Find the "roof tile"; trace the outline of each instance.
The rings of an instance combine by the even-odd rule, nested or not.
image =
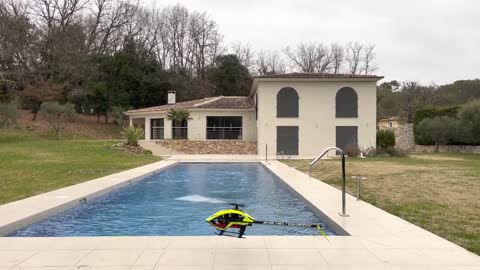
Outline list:
[[[172,109],[189,109],[198,108],[221,109],[251,109],[255,107],[253,99],[246,96],[218,96],[216,97],[212,97],[182,102],[180,102],[173,104],[168,104],[157,106],[132,110],[127,111],[127,113],[140,113],[147,112],[166,111]]]

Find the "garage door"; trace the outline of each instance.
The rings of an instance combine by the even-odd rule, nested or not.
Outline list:
[[[299,130],[298,126],[277,126],[277,153],[282,153],[285,155],[298,155],[298,144]]]
[[[337,126],[336,129],[336,147],[341,148],[344,152],[348,152],[352,150],[352,148],[356,149],[358,146],[358,127],[356,126]]]

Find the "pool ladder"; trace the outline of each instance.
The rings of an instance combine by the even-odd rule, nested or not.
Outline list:
[[[346,183],[345,162],[345,155],[343,151],[340,148],[336,147],[330,147],[326,149],[318,156],[309,163],[309,177],[312,177],[312,169],[315,164],[323,157],[329,152],[332,150],[337,150],[335,151],[340,152],[342,159],[342,212],[338,214],[343,217],[347,217],[349,216],[346,212]]]

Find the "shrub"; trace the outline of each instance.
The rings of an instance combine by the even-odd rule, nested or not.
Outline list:
[[[145,149],[143,152],[144,155],[149,156],[153,154],[153,152],[151,150]]]
[[[425,119],[432,119],[436,117],[446,116],[447,117],[456,118],[457,115],[460,108],[459,106],[447,107],[441,108],[428,106],[419,110],[415,112],[414,119],[414,135],[415,143],[419,144],[424,145],[432,144],[432,141],[426,140],[428,141],[422,140],[426,137],[422,136],[419,136],[418,131],[417,133],[417,128],[421,122]]]
[[[467,144],[480,144],[480,100],[475,100],[464,105],[459,112],[460,126],[462,127],[463,131],[462,141]]]
[[[139,126],[135,127],[136,126],[124,126],[123,130],[121,133],[123,137],[126,141],[126,144],[130,146],[138,146],[138,141],[143,137],[144,133],[143,129]]]
[[[66,103],[62,106],[64,106],[65,114],[66,114],[66,118],[68,122],[75,122],[78,116],[76,112],[75,105],[71,103]]]
[[[359,155],[360,151],[360,150],[357,145],[353,144],[350,144],[346,146],[344,150],[343,148],[345,155],[346,155],[350,157],[357,157]]]
[[[376,138],[377,142],[377,147],[380,148],[384,149],[395,146],[395,135],[393,131],[391,130],[380,130],[376,132],[378,133],[377,134]]]
[[[17,109],[17,104],[16,106],[15,102],[3,103],[0,102],[0,128],[2,128],[11,124],[14,124],[19,116],[19,113]]]
[[[429,118],[422,120],[418,126],[416,131],[419,138],[420,139],[425,142],[428,142],[435,145],[435,152],[438,152],[439,145],[447,144],[450,138],[450,130],[449,132],[450,127],[454,125],[455,119],[451,117],[441,116],[443,117],[437,117],[430,119]]]
[[[420,122],[426,118],[433,118],[442,116],[446,116],[454,118],[456,117],[461,107],[457,106],[445,107],[441,108],[437,107],[427,106],[415,112],[414,121],[414,125],[416,125],[420,124]]]
[[[128,119],[128,116],[123,113],[129,109],[127,109],[121,106],[113,106],[111,112],[111,116],[113,117],[113,121],[115,124],[124,125],[125,125]]]
[[[72,107],[68,104],[61,104],[57,102],[45,102],[41,105],[39,113],[42,117],[49,123],[54,130],[56,134],[57,139],[60,139],[62,133],[66,126],[66,123],[75,116],[75,112],[74,107],[72,112]]]

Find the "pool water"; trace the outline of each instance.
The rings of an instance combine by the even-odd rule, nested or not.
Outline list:
[[[296,197],[284,183],[258,163],[180,163],[126,187],[107,194],[23,228],[11,234],[10,236],[116,236],[179,235],[213,235],[216,230],[204,220],[218,210],[230,208],[229,201],[245,204],[243,210],[258,220],[265,220],[304,223],[323,223],[320,219],[306,207],[302,200]],[[246,235],[318,235],[318,230],[309,228],[272,226],[255,224],[247,228]],[[326,228],[326,233],[330,235],[334,233]]]

